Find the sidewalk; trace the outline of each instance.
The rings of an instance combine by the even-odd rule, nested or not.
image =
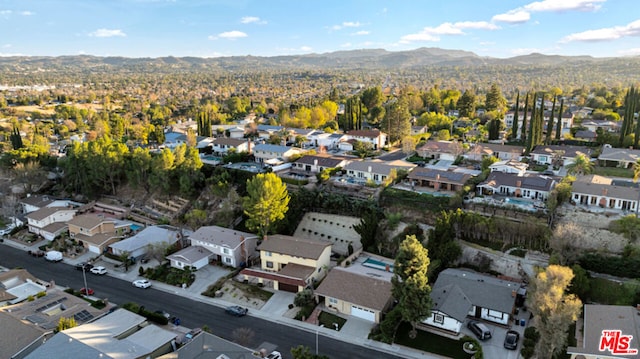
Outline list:
[[[349,318],[340,331],[314,325],[283,316],[288,310],[288,305],[292,303],[295,295],[287,292],[275,291],[273,295],[262,308],[249,310],[248,315],[321,335],[348,343],[354,344],[406,358],[435,359],[444,359],[444,357],[396,345],[390,345],[368,339],[368,335],[374,323],[353,317]],[[221,299],[204,296],[200,294],[211,284],[215,282],[217,277],[224,276],[223,270],[214,266],[208,266],[196,272],[196,280],[190,287],[182,288],[159,282],[153,281],[153,288],[222,308],[236,304]],[[107,275],[129,281],[139,279],[138,270],[141,264],[135,264],[126,272],[115,269],[111,260],[100,258],[100,265],[106,266],[108,271]],[[31,250],[37,250],[42,241],[29,246],[6,238],[3,244],[26,251]],[[95,253],[88,252],[74,258],[64,258],[63,263],[71,265],[86,261],[97,256]],[[158,264],[152,262],[141,265],[145,267],[151,267]]]

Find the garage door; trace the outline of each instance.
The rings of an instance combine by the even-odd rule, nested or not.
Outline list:
[[[278,289],[284,291],[295,293],[299,292],[298,291],[298,287],[297,285],[287,284],[280,282],[278,282]]]
[[[351,311],[351,315],[356,317],[370,321],[375,322],[375,314],[373,311],[360,307],[353,305],[352,304]]]

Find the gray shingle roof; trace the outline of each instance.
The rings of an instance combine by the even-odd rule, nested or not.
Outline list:
[[[589,158],[591,154],[592,150],[590,147],[582,146],[575,146],[553,145],[540,145],[535,147],[531,154],[546,155],[553,155],[557,151],[564,151],[563,158],[574,158],[579,154],[583,154]]]
[[[467,182],[471,176],[470,174],[457,172],[446,171],[434,169],[425,168],[421,167],[417,167],[409,173],[408,177],[409,179],[430,180],[436,181],[442,183],[460,184],[461,185]]]
[[[261,251],[267,251],[272,252],[305,258],[314,259],[319,259],[325,248],[330,247],[331,243],[327,242],[282,235],[272,235],[263,240],[258,249]]]
[[[375,310],[382,311],[388,303],[391,298],[391,290],[392,286],[391,282],[361,275],[349,272],[339,267],[336,267],[330,271],[326,277],[315,291],[317,294],[339,299],[360,306]]]
[[[448,286],[456,286],[460,288],[473,305],[510,314],[515,304],[515,292],[521,287],[520,283],[512,282],[470,271],[450,268],[440,273],[433,288],[440,290]]]
[[[527,189],[542,191],[550,191],[555,183],[554,179],[548,176],[538,175],[517,176],[519,174],[498,172],[491,172],[486,180],[478,186],[496,188],[501,186],[516,187]],[[517,185],[519,181],[520,185]]]
[[[463,290],[458,286],[452,284],[444,285],[436,283],[432,289],[431,296],[433,306],[432,309],[440,311],[457,320],[463,323],[473,304],[465,294]]]
[[[621,161],[632,162],[636,162],[637,159],[640,159],[640,150],[629,149],[621,148],[615,148],[603,147],[602,152],[598,158],[600,160]]]

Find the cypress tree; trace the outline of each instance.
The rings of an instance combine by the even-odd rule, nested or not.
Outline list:
[[[527,140],[527,118],[529,102],[529,92],[527,92],[525,99],[524,111],[523,116],[523,120],[521,132],[521,141],[526,144],[527,143],[526,138]]]
[[[558,120],[556,126],[555,140],[560,140],[561,133],[562,129],[562,119],[564,103],[564,99],[561,99],[560,107],[558,115]]]
[[[517,138],[519,115],[519,90],[517,90],[516,100],[516,104],[514,114],[514,120],[512,126],[512,139],[516,139]]]
[[[549,123],[548,121],[546,132],[547,130],[545,144],[549,144],[552,137],[552,133],[554,128],[554,121],[555,109],[557,97],[555,96],[554,95],[551,113],[549,117]]]

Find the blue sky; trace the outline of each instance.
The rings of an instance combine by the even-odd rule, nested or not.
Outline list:
[[[150,57],[173,56],[215,57],[241,55],[268,56],[317,53],[368,48],[383,48],[390,51],[408,50],[423,47],[436,47],[471,51],[479,55],[504,58],[535,52],[564,55],[588,55],[599,57],[640,55],[640,13],[637,0],[549,0],[531,1],[509,0],[434,0],[396,1],[360,0],[323,1],[247,0],[0,0],[0,56],[24,55],[51,56],[88,54],[102,56]]]

